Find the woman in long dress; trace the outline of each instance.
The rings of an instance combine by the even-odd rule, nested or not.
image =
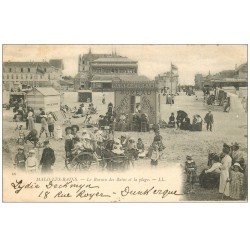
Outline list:
[[[221,161],[222,167],[221,165],[220,182],[219,189],[219,193],[223,194],[228,197],[229,197],[229,182],[228,184],[229,178],[229,171],[232,164],[232,159],[229,155],[230,149],[226,148],[223,148],[223,152],[224,156]]]
[[[243,199],[244,193],[243,187],[244,183],[244,170],[242,166],[239,163],[235,162],[231,169],[230,176],[230,197],[235,200],[239,200]]]
[[[28,130],[31,131],[34,129],[35,129],[35,125],[33,115],[34,114],[30,111],[28,114],[28,119],[27,117],[28,123]]]

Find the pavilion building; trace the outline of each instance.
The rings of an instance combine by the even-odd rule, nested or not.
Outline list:
[[[78,61],[78,73],[75,78],[75,90],[84,89],[91,89],[94,91],[112,91],[112,81],[114,77],[125,75],[138,75],[138,62],[134,60],[129,59],[129,58],[118,55],[116,53],[108,54],[93,54],[90,49],[88,54],[80,55]]]

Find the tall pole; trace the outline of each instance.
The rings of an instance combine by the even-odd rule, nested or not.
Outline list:
[[[172,63],[171,61],[171,65],[170,78],[170,96],[171,94],[170,102],[171,100],[170,106],[172,106],[172,78],[173,80],[172,76],[173,72],[172,71]]]

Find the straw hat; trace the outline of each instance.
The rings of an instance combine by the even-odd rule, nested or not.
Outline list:
[[[237,166],[238,167],[242,170],[243,170],[243,167],[239,164],[241,163],[236,162],[236,164],[235,162],[233,166]]]

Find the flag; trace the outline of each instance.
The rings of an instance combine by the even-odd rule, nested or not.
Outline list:
[[[174,71],[178,71],[178,70],[177,66],[176,66],[171,63],[171,70]]]

